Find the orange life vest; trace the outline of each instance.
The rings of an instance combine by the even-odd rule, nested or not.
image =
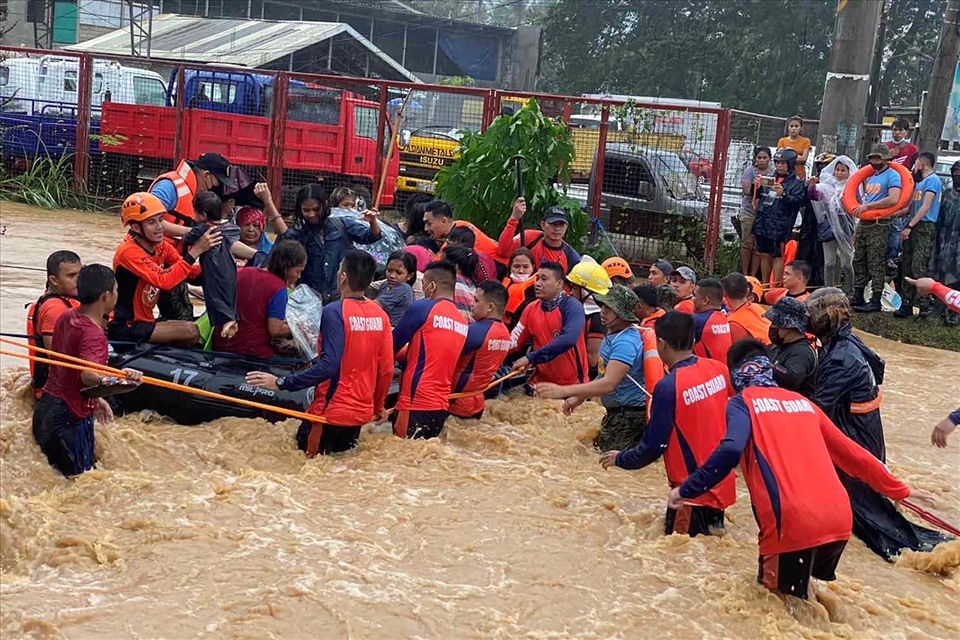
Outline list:
[[[772,288],[765,292],[763,302],[768,305],[774,305],[781,299],[788,295],[788,291],[786,288]],[[811,292],[805,292],[795,297],[798,301],[805,302]]]
[[[505,310],[503,322],[509,326],[512,320],[514,315],[523,303],[528,289],[537,281],[533,275],[531,278],[524,282],[513,282],[510,277],[505,278],[502,282],[508,293],[508,299]]]
[[[727,318],[728,322],[732,327],[735,325],[740,327],[755,339],[759,340],[765,345],[769,346],[770,342],[769,335],[770,321],[763,317],[764,311],[760,306],[754,303],[747,303],[734,310],[728,312]]]
[[[79,307],[79,301],[59,293],[45,292],[37,301],[27,306],[26,334],[28,335],[28,343],[35,347],[45,348],[40,325],[40,309],[47,301],[58,300],[63,306],[61,313]],[[49,365],[42,363],[37,363],[30,360],[30,371],[35,395],[35,399],[39,399],[41,390],[46,383],[49,373]]]
[[[655,387],[665,377],[665,368],[657,349],[657,339],[653,329],[638,327],[642,339],[644,379],[644,387],[649,396],[646,404],[648,421],[652,413],[652,398]]]
[[[182,160],[175,170],[164,173],[158,176],[151,185],[150,190],[161,180],[171,180],[175,186],[178,199],[174,210],[164,215],[164,219],[170,223],[185,226],[193,226],[195,218],[195,211],[193,205],[193,200],[198,186],[196,174],[186,160]]]

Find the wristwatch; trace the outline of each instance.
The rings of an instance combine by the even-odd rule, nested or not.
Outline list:
[[[276,379],[275,383],[278,388],[282,389],[286,379],[286,376],[281,376]]]

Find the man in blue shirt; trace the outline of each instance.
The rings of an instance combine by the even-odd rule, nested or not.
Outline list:
[[[600,346],[599,365],[600,377],[588,383],[569,385],[542,383],[536,384],[536,393],[543,398],[565,399],[563,410],[568,414],[587,399],[599,396],[606,410],[596,446],[602,451],[630,449],[640,441],[645,431],[647,402],[644,375],[644,360],[649,357],[659,358],[654,341],[649,341],[649,348],[645,349],[640,330],[633,324],[639,322],[634,312],[639,301],[633,291],[621,285],[613,285],[607,294],[595,296],[601,308],[601,320],[608,333]]]
[[[881,308],[881,298],[885,280],[885,259],[888,243],[890,221],[886,219],[878,220],[861,220],[856,233],[854,258],[855,288],[854,310],[860,312],[879,312]],[[868,155],[868,161],[875,172],[865,180],[863,186],[864,194],[863,203],[854,210],[854,215],[859,218],[865,212],[894,206],[899,200],[902,186],[900,176],[895,170],[890,168],[890,150],[883,144],[876,144]],[[870,301],[864,301],[864,291],[868,283],[872,283],[872,295]]]
[[[935,155],[929,152],[919,153],[914,165],[914,175],[918,178],[906,224],[900,234],[900,239],[904,242],[902,263],[904,275],[910,278],[917,279],[927,276],[927,268],[933,248],[937,221],[939,217],[942,188],[941,180],[934,170],[936,159]],[[919,296],[914,286],[905,281],[903,289],[901,307],[894,313],[894,317],[901,318],[913,317],[913,309],[915,302],[920,310],[920,318],[929,314],[930,300],[929,296]]]

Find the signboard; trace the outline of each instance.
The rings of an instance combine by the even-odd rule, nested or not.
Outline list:
[[[955,73],[951,95],[948,103],[942,136],[942,140],[952,142],[960,142],[960,65],[958,65]]]

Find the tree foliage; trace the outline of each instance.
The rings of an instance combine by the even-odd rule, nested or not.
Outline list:
[[[569,184],[569,167],[574,157],[574,148],[570,132],[559,119],[549,119],[543,115],[536,101],[532,99],[512,116],[500,116],[482,133],[463,130],[457,157],[454,163],[441,169],[437,176],[437,194],[451,205],[457,217],[471,221],[496,238],[510,215],[516,196],[515,155],[523,156],[523,192],[528,204],[528,213],[524,220],[527,229],[533,228],[548,207],[559,205],[570,214],[571,224],[566,240],[579,249],[586,233],[587,220],[576,201],[554,187],[555,182]]]
[[[811,117],[818,117],[832,36],[835,28],[837,2],[830,0],[623,0],[558,0],[545,20],[544,89],[573,94],[602,92],[705,100],[755,112],[785,115],[796,113]],[[886,41],[884,94],[888,103],[916,103],[916,81],[909,81],[925,70],[922,61],[933,57],[946,0],[892,0]]]

